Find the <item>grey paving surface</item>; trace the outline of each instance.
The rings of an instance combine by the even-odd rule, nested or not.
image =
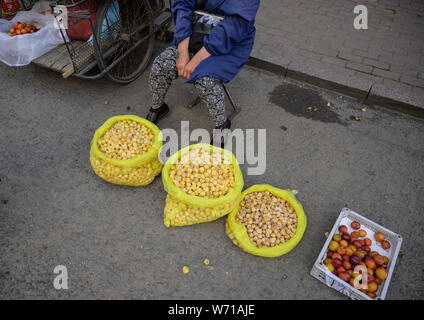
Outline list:
[[[252,56],[267,61],[286,67],[291,70],[368,92],[372,84],[371,97],[384,97],[424,108],[424,0],[370,0],[366,1],[348,0],[267,0],[261,3],[256,22],[257,34]],[[357,4],[365,5],[368,9],[368,30],[356,30],[353,26],[354,15],[353,10]]]
[[[89,165],[89,144],[95,129],[111,116],[130,113],[144,116],[150,100],[147,84],[147,73],[130,85],[121,86],[104,79],[93,82],[72,79],[64,80],[57,74],[32,66],[13,70],[0,64],[0,299],[126,298],[235,299],[347,299],[310,276],[309,272],[325,240],[324,233],[330,230],[341,208],[346,206],[403,235],[404,242],[387,299],[424,299],[423,251],[422,242],[423,226],[424,146],[422,141],[424,122],[371,105],[364,113],[354,100],[298,84],[267,73],[246,67],[229,87],[243,111],[233,120],[236,128],[267,128],[267,170],[262,176],[246,176],[246,165],[242,166],[246,187],[258,183],[268,183],[279,187],[297,189],[309,221],[303,240],[291,253],[273,260],[245,254],[224,235],[224,220],[188,227],[166,229],[163,224],[162,215],[166,195],[160,177],[146,188],[121,187],[109,184],[96,177]],[[204,105],[189,111],[182,106],[195,97],[194,89],[179,80],[174,85],[167,100],[172,108],[170,115],[160,124],[161,128],[179,128],[181,119],[189,119],[192,128],[201,127],[210,128],[210,121]],[[54,267],[59,264],[66,265],[69,273],[69,288],[66,292],[53,289]],[[191,272],[185,276],[181,271],[183,265],[191,266]],[[208,268],[202,262],[207,256],[212,262]],[[308,111],[307,106],[314,106],[318,111]],[[361,121],[351,120],[358,115]]]

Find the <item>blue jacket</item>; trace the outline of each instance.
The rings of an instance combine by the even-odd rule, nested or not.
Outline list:
[[[187,82],[192,83],[198,78],[207,75],[211,76],[226,83],[232,80],[245,64],[249,57],[254,44],[255,30],[254,23],[256,14],[260,4],[260,0],[204,0],[205,5],[204,10],[211,13],[224,16],[224,19],[213,29],[209,35],[204,37],[204,46],[211,56],[200,63]],[[172,6],[172,13],[176,29],[173,42],[170,45],[177,45],[183,40],[192,34],[192,12],[197,9],[197,0],[175,0]]]

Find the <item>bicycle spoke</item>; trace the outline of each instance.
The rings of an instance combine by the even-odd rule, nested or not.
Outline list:
[[[133,79],[145,68],[151,55],[154,37],[144,38],[153,32],[154,27],[151,10],[145,4],[145,0],[135,0],[129,1],[124,5],[119,2],[120,6],[115,6],[113,1],[110,1],[109,7],[104,15],[101,33],[99,37],[100,47],[101,53],[106,67],[114,62],[124,56],[108,73],[113,78],[124,81]],[[132,49],[131,52],[125,55],[128,50],[137,44],[137,47]],[[139,41],[143,39],[146,39],[140,44]]]

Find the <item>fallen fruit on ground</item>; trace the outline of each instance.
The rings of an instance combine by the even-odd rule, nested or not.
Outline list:
[[[182,272],[185,274],[186,274],[190,272],[190,270],[188,266],[185,266],[182,268]]]

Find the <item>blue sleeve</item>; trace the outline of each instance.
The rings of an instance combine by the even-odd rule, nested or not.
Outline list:
[[[176,46],[183,40],[188,37],[192,35],[192,14],[195,9],[196,5],[196,0],[177,0],[173,2],[172,9],[172,14],[176,28],[174,35],[174,42]]]
[[[211,55],[222,55],[227,54],[231,51],[234,44],[243,40],[251,33],[257,11],[259,7],[259,0],[234,0],[230,1],[226,1],[220,8],[225,14],[224,19],[215,27],[213,29],[209,35],[204,38],[204,46]]]

